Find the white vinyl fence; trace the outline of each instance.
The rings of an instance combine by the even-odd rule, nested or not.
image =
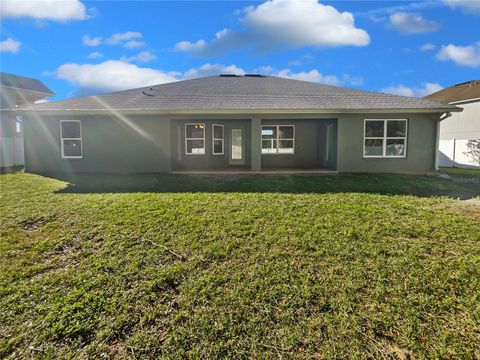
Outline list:
[[[455,167],[475,169],[480,169],[480,139],[466,140],[450,139],[452,140],[440,140],[439,147],[439,167]]]

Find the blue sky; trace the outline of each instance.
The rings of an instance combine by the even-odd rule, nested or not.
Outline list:
[[[384,91],[410,96],[420,96],[456,83],[480,78],[480,0],[465,1],[451,0],[425,1],[358,1],[276,0],[252,2],[240,1],[171,2],[159,1],[111,1],[45,0],[3,0],[0,43],[1,71],[39,78],[56,93],[55,99],[131,88],[219,73],[261,73],[375,91]]]

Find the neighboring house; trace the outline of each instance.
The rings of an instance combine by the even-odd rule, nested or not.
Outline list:
[[[19,112],[24,118],[26,171],[40,173],[69,172],[102,173],[148,173],[195,170],[200,171],[253,171],[289,169],[328,169],[343,172],[374,172],[429,173],[435,170],[437,137],[439,120],[449,112],[462,110],[454,106],[434,101],[349,89],[269,76],[253,75],[219,75],[99,95],[21,107]]]
[[[1,103],[0,112],[0,167],[5,168],[24,165],[24,152],[22,122],[21,116],[6,110],[13,109],[26,104],[32,104],[47,97],[52,96],[53,92],[49,89],[41,82],[36,79],[0,72],[0,93]]]
[[[480,168],[480,80],[475,80],[452,86],[425,97],[427,99],[445,102],[463,108],[463,112],[453,114],[448,118],[442,121],[440,130],[439,165],[447,167]]]

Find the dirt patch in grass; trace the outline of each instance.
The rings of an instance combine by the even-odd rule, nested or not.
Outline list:
[[[38,229],[45,225],[47,223],[54,220],[55,219],[51,218],[40,217],[38,218],[30,218],[20,221],[19,224],[22,228],[24,230],[29,231],[33,231]]]

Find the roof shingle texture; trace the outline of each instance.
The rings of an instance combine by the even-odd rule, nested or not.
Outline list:
[[[454,85],[429,95],[425,97],[425,99],[438,101],[442,101],[448,103],[467,100],[476,99],[480,99],[480,80],[474,80],[467,82],[463,83]]]
[[[2,72],[0,74],[0,82],[1,86],[5,86],[14,88],[19,89],[39,92],[47,94],[54,94],[51,90],[40,81],[36,79]]]
[[[338,110],[344,109],[353,110],[382,109],[452,109],[451,105],[429,100],[363,91],[270,76],[259,77],[239,76],[211,76],[206,77],[129,90],[35,105],[22,109],[49,110],[151,110],[166,111],[199,110],[211,111],[218,110]]]

